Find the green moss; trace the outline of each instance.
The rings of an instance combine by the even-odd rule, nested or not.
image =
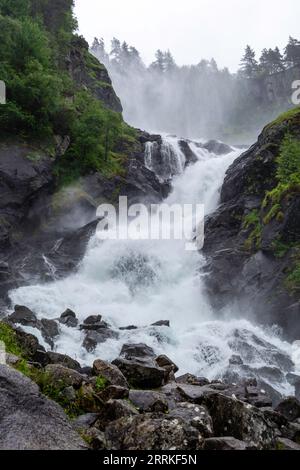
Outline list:
[[[277,126],[285,122],[289,123],[291,121],[295,120],[295,118],[300,120],[300,107],[296,107],[296,108],[291,109],[288,111],[284,113],[283,113],[277,118],[265,127],[268,129],[274,126]]]
[[[249,229],[250,232],[248,237],[244,244],[245,249],[249,251],[254,250],[252,249],[258,250],[261,245],[262,229],[262,225],[260,221],[259,211],[255,209],[248,214],[244,219],[243,224],[243,229]]]
[[[108,387],[108,382],[106,378],[102,376],[98,376],[96,380],[95,388],[97,392],[99,392],[103,390]]]
[[[293,293],[300,292],[300,257],[298,253],[298,259],[297,259],[293,268],[287,277],[285,283],[286,288]]]

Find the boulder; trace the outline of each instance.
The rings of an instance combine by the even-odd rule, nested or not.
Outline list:
[[[60,316],[59,323],[60,321],[60,323],[69,327],[73,327],[73,328],[77,327],[78,323],[78,320],[75,313],[72,310],[68,309]]]
[[[107,387],[102,391],[97,393],[98,397],[104,402],[106,402],[112,399],[127,399],[129,396],[129,390],[128,388],[115,385],[111,385]]]
[[[159,413],[133,416],[122,418],[109,424],[105,430],[105,434],[108,450],[130,450],[134,449],[145,450],[163,450],[167,451],[172,450],[178,450],[182,451],[189,450],[197,450],[201,448],[201,436],[198,430],[181,420]]]
[[[113,385],[118,386],[129,389],[128,383],[125,377],[121,371],[120,371],[116,365],[98,359],[93,362],[93,371],[94,375],[102,377],[106,379],[108,385]]]
[[[163,368],[166,369],[167,372],[171,374],[171,373],[175,374],[179,369],[177,365],[170,359],[165,355],[159,355],[155,360],[158,365]]]
[[[147,358],[139,357],[130,359],[126,359],[121,357],[114,360],[113,363],[115,365],[119,368],[126,378],[129,384],[134,388],[148,389],[157,388],[161,387],[166,382],[168,375],[165,369],[158,366],[152,358]]]
[[[8,321],[14,324],[19,324],[25,326],[36,327],[38,322],[36,314],[26,307],[17,305],[14,308],[14,312],[8,317]]]
[[[98,419],[99,415],[98,413],[87,413],[85,414],[80,416],[73,421],[73,425],[75,429],[79,432],[84,431],[92,427]]]
[[[212,438],[209,438],[204,440],[203,450],[212,451],[237,450],[239,451],[248,449],[247,448],[247,444],[244,442],[240,440],[236,439],[232,437],[216,437]]]
[[[49,344],[52,349],[54,348],[54,340],[58,335],[59,337],[59,328],[57,322],[54,320],[45,319],[41,319],[37,324],[37,328],[39,328],[45,341]]]
[[[173,418],[181,420],[187,423],[191,426],[195,428],[200,432],[201,436],[207,438],[213,436],[213,424],[212,419],[206,407],[186,402],[182,402],[177,404],[175,408],[170,411],[169,416]]]
[[[111,399],[103,406],[99,412],[99,416],[94,426],[102,431],[104,431],[107,425],[111,422],[125,417],[129,417],[134,416],[139,414],[138,410],[127,400]]]
[[[121,350],[120,356],[126,358],[124,359],[141,358],[150,357],[154,358],[155,356],[154,350],[150,347],[145,344],[141,343],[137,344],[124,344]]]
[[[152,324],[151,326],[156,326],[160,327],[164,326],[166,327],[170,327],[170,321],[168,320],[160,320],[162,321],[158,321]]]
[[[176,378],[176,381],[177,383],[194,385],[202,386],[207,385],[210,383],[209,380],[203,377],[197,377],[191,374],[185,374],[181,376]]]
[[[49,364],[58,364],[70,369],[77,370],[75,371],[81,372],[81,367],[79,363],[77,361],[66,355],[57,353],[55,352],[48,352],[46,353],[47,359],[48,361],[46,365]]]
[[[285,438],[278,438],[276,441],[276,449],[279,450],[300,450],[300,445],[298,444],[297,443]]]
[[[233,150],[230,146],[221,142],[215,140],[211,140],[202,145],[204,146],[203,147],[211,153],[213,153],[217,155],[225,155],[232,152]]]
[[[67,417],[59,405],[40,394],[38,386],[29,379],[18,372],[4,365],[0,365],[0,449],[5,450],[82,450],[88,448],[85,443],[73,428]]]
[[[129,398],[131,402],[141,413],[148,412],[168,412],[168,403],[164,394],[160,392],[151,391],[135,390],[130,390],[129,394]]]
[[[87,333],[83,342],[83,346],[89,353],[93,353],[95,350],[98,344],[101,344],[106,342],[107,340],[112,339],[118,339],[118,333],[112,330],[108,329],[104,327],[98,328],[98,326],[95,332],[92,328],[91,330],[88,329]],[[95,324],[91,327],[94,328]]]
[[[300,404],[299,400],[295,397],[287,397],[287,398],[281,401],[276,408],[276,411],[281,414],[289,421],[294,421],[299,418],[300,418]]]
[[[107,323],[102,320],[102,316],[100,315],[94,315],[90,316],[84,320],[83,324],[80,325],[80,329],[83,330],[88,330],[95,331],[103,329],[107,329],[109,326]]]
[[[85,380],[85,377],[75,370],[65,367],[59,364],[50,364],[46,366],[45,371],[49,378],[50,383],[51,383],[55,386],[61,387],[65,388],[71,386],[75,388],[75,389],[79,389],[82,384]]]

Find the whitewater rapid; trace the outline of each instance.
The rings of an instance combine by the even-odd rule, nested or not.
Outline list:
[[[25,305],[37,313],[40,318],[56,319],[68,308],[74,310],[81,324],[87,316],[100,314],[119,332],[119,339],[110,339],[98,345],[94,353],[89,353],[82,347],[84,332],[61,325],[61,333],[55,344],[56,351],[72,356],[85,365],[90,365],[96,357],[111,361],[119,355],[122,345],[127,342],[143,342],[154,348],[157,354],[167,354],[179,367],[181,374],[188,372],[211,379],[220,378],[228,368],[230,357],[238,354],[245,364],[258,369],[266,367],[283,368],[278,356],[278,351],[292,360],[297,371],[300,346],[282,341],[273,329],[268,331],[243,319],[234,310],[232,306],[224,310],[222,319],[213,311],[205,294],[201,267],[205,262],[202,254],[196,251],[185,251],[185,240],[156,241],[146,240],[137,241],[123,240],[111,240],[103,242],[95,236],[90,241],[85,255],[76,274],[55,282],[18,288],[10,293],[11,303]],[[218,156],[208,152],[195,142],[189,143],[191,149],[197,156],[197,162],[185,169],[185,158],[175,137],[163,137],[169,157],[168,164],[173,177],[173,191],[164,203],[204,203],[206,215],[216,210],[219,202],[219,191],[228,167],[241,152],[237,149],[227,155]],[[279,380],[269,379],[269,383],[283,393],[293,393],[293,389],[283,377]],[[149,325],[160,320],[170,320],[171,327],[154,327]],[[146,146],[146,165],[151,168],[151,143]],[[36,329],[24,328],[29,332],[34,333],[43,344],[43,339]],[[128,331],[118,329],[130,325],[137,325],[139,329]]]

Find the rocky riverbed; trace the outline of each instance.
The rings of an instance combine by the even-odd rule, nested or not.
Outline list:
[[[197,450],[300,449],[300,403],[295,396],[272,400],[272,390],[265,390],[253,376],[239,381],[210,380],[189,374],[181,375],[175,363],[165,355],[157,356],[152,348],[144,344],[124,344],[117,358],[111,362],[96,359],[89,367],[83,367],[74,359],[51,350],[52,341],[61,322],[71,328],[79,327],[76,315],[71,310],[65,311],[57,321],[37,320],[31,310],[18,306],[12,315],[0,323],[1,335],[6,344],[6,364],[0,365],[0,449],[83,449],[106,450]],[[109,334],[110,328],[100,316],[87,319],[80,327],[85,330],[88,344],[92,344],[90,335]],[[36,337],[23,331],[21,325],[35,325],[49,345],[48,351],[39,343]],[[300,377],[290,375],[299,389]],[[167,321],[158,322],[157,327],[169,326]],[[128,326],[129,331],[136,326]]]

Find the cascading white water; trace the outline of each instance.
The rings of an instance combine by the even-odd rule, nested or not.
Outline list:
[[[97,356],[110,361],[117,357],[123,344],[127,342],[143,342],[153,347],[158,354],[166,354],[178,364],[181,373],[188,372],[212,378],[220,377],[228,367],[231,356],[239,354],[245,364],[257,369],[268,366],[281,368],[284,356],[295,361],[299,355],[299,345],[286,343],[271,331],[267,332],[245,320],[236,319],[234,310],[227,311],[226,320],[218,319],[205,296],[200,268],[205,261],[200,253],[185,251],[185,240],[157,241],[100,241],[96,236],[91,239],[85,256],[77,273],[57,282],[19,288],[10,293],[12,303],[26,305],[41,317],[56,318],[67,308],[74,310],[81,322],[90,314],[101,314],[116,330],[121,326],[135,325],[141,328],[130,331],[119,331],[119,339],[111,339],[99,345],[93,354],[87,353],[82,347],[84,335],[77,329],[61,326],[61,334],[56,343],[56,350],[78,359],[84,364],[90,364]],[[166,203],[203,203],[208,214],[218,206],[220,188],[227,168],[240,153],[235,151],[225,156],[216,156],[196,145],[190,144],[199,161],[183,170],[185,163],[176,138],[164,138],[164,147],[168,153],[167,168],[174,168],[173,190]],[[264,379],[283,393],[292,393],[293,389],[282,376],[280,380]],[[152,169],[151,153],[153,144],[146,145],[145,163]],[[159,320],[170,320],[172,328],[148,326]]]

